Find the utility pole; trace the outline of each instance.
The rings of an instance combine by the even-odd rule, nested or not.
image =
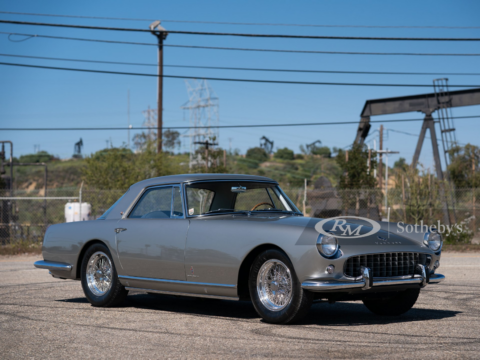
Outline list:
[[[206,160],[206,168],[208,171],[209,167],[209,150],[210,146],[214,146],[219,144],[217,143],[212,143],[207,140],[203,142],[199,141],[194,143],[194,144],[203,145],[205,146]]]
[[[379,150],[378,152],[380,155],[380,159],[382,158],[382,154],[386,154],[386,162],[385,181],[385,211],[387,211],[388,207],[388,155],[391,154],[397,154],[400,152],[396,151],[391,151],[387,150]],[[382,134],[383,128],[381,125],[381,130],[380,134]],[[382,143],[382,139],[380,143],[381,145]],[[380,177],[381,179],[381,175],[380,173]]]
[[[148,26],[153,35],[157,37],[158,41],[158,89],[157,96],[158,94],[157,105],[157,152],[160,153],[162,152],[162,145],[163,123],[163,41],[167,38],[168,32],[167,34],[166,29],[160,26],[161,21],[155,21]]]
[[[383,160],[382,156],[383,148],[383,125],[380,125],[379,138],[379,149],[378,153],[379,155],[378,172],[379,180],[378,178],[379,183],[379,187],[381,191],[382,190],[382,186],[383,166]]]
[[[127,134],[128,138],[127,143],[128,149],[130,149],[130,92],[128,89],[127,96],[127,106],[128,124],[128,130]]]

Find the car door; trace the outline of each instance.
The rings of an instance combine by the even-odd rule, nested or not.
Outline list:
[[[185,280],[184,259],[185,244],[189,221],[185,219],[182,202],[180,186],[161,186],[148,188],[142,195],[127,217],[118,221],[116,232],[116,244],[120,262],[122,275],[156,279]]]

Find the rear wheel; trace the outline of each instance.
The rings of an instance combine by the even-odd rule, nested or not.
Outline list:
[[[364,305],[372,312],[375,314],[383,316],[398,316],[403,314],[410,310],[415,304],[418,298],[421,289],[408,289],[401,292],[392,297],[380,299],[369,299],[363,300]]]
[[[313,300],[313,295],[310,291],[303,290],[294,270],[293,266],[287,256],[282,251],[271,249],[273,250],[267,250],[258,255],[254,261],[250,270],[249,283],[250,296],[257,312],[266,322],[280,324],[285,324],[297,321],[304,317],[308,312]]]
[[[128,293],[124,286],[120,282],[110,253],[108,249],[104,244],[96,243],[89,247],[84,255],[81,267],[81,281],[83,290],[87,299],[93,306],[102,307],[109,307],[116,306],[122,303]]]

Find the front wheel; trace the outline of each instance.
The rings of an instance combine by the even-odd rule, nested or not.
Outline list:
[[[417,300],[421,289],[409,289],[398,293],[393,297],[378,299],[367,299],[363,300],[364,305],[372,312],[377,315],[386,316],[398,316],[403,314],[410,310],[413,307]]]
[[[81,268],[81,281],[83,290],[87,299],[93,306],[102,307],[109,307],[116,306],[122,303],[129,291],[120,283],[118,278],[114,263],[109,250],[104,244],[96,243],[89,247],[83,257]]]
[[[249,283],[250,296],[257,312],[267,323],[285,324],[294,322],[299,320],[305,316],[310,308],[313,301],[313,294],[303,289],[295,273],[293,266],[287,256],[282,251],[272,249],[265,251],[258,255],[254,261],[250,270]]]

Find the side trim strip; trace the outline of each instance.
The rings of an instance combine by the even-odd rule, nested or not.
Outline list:
[[[72,267],[71,265],[60,263],[51,262],[42,260],[41,261],[37,261],[33,264],[36,268],[47,269],[57,271],[71,271]]]
[[[137,277],[121,275],[122,276],[117,276],[121,279],[135,280],[146,281],[158,282],[167,283],[171,283],[185,285],[189,285],[210,286],[221,287],[230,288],[234,288],[238,287],[236,285],[224,284],[210,283],[194,282],[177,280],[159,279],[151,278]]]
[[[237,297],[228,297],[224,296],[208,295],[203,294],[187,293],[179,292],[165,291],[148,289],[131,287],[127,287],[124,289],[135,291],[164,294],[168,295],[185,296],[193,297],[208,298],[226,300],[230,300],[237,301],[240,299]]]

